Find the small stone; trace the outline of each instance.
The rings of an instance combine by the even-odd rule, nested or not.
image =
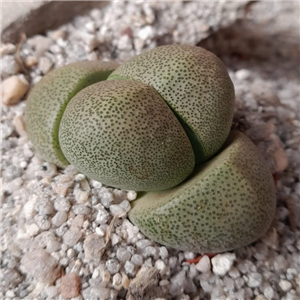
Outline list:
[[[73,273],[69,273],[62,277],[60,291],[61,289],[61,295],[65,298],[72,298],[78,296],[80,289],[80,280],[79,276]]]
[[[271,227],[260,240],[269,247],[273,249],[277,249],[278,245],[278,237],[276,229],[273,227]]]
[[[281,280],[279,283],[279,285],[282,291],[287,292],[291,290],[292,286],[292,285],[289,281],[285,280]]]
[[[77,215],[72,221],[72,225],[70,226],[75,227],[82,228],[84,222],[84,218],[86,218],[82,215]]]
[[[235,287],[234,284],[234,280],[232,278],[228,277],[224,277],[223,282],[226,287],[227,287],[228,291],[232,291]]]
[[[134,254],[131,259],[132,262],[137,266],[141,266],[143,264],[144,260],[142,255],[138,254]]]
[[[50,38],[41,35],[37,35],[27,40],[27,42],[35,51],[35,56],[39,58],[40,57],[47,51],[53,42],[54,41]]]
[[[26,231],[29,235],[30,236],[32,237],[37,235],[39,233],[40,229],[35,223],[31,223],[33,224],[27,224],[25,225],[26,229]]]
[[[164,275],[167,271],[167,268],[165,263],[163,262],[165,261],[159,260],[156,261],[154,266],[159,270],[160,274],[160,275]]]
[[[26,67],[31,68],[33,66],[38,64],[38,59],[34,56],[30,56],[26,57],[26,58],[24,63]]]
[[[136,242],[136,246],[138,250],[142,250],[146,248],[147,246],[151,246],[152,245],[152,241],[147,239],[144,239],[140,240]]]
[[[54,188],[55,193],[60,194],[58,195],[65,196],[67,194],[68,190],[68,186],[67,186],[63,184],[59,183],[55,185]]]
[[[170,294],[173,296],[178,296],[182,294],[186,285],[186,274],[184,270],[181,270],[181,271],[174,275],[170,280]]]
[[[136,199],[137,195],[138,194],[134,191],[128,191],[127,194],[127,199],[130,201],[132,201]]]
[[[118,205],[121,207],[127,212],[129,212],[131,210],[131,206],[129,202],[130,201],[124,200]]]
[[[77,205],[73,205],[72,210],[73,208],[73,212],[77,215],[88,215],[90,213],[91,209],[91,208],[85,205],[79,204]]]
[[[263,279],[261,274],[256,272],[257,273],[251,273],[248,275],[248,279],[249,279],[247,283],[249,287],[254,288],[259,287],[261,285],[262,281],[262,279]]]
[[[53,203],[51,202],[47,199],[42,199],[36,203],[35,208],[37,212],[41,215],[50,215],[54,212],[53,207]]]
[[[14,117],[13,122],[13,123],[18,134],[22,137],[26,139],[28,139],[28,136],[26,130],[26,125],[22,115],[18,115]]]
[[[114,246],[120,242],[121,241],[121,237],[118,235],[114,233],[112,233],[111,238],[111,242],[112,246]]]
[[[113,280],[112,284],[114,288],[114,289],[119,290],[122,288],[122,275],[121,277],[120,273],[116,273],[113,277]]]
[[[49,253],[42,249],[36,249],[24,255],[21,261],[21,263],[25,271],[35,278],[37,281],[50,284],[54,282],[60,275],[60,268],[58,265],[58,263]]]
[[[119,50],[124,51],[131,51],[132,49],[132,42],[131,38],[127,35],[124,35],[120,37],[118,41],[118,45],[117,46]]]
[[[113,259],[111,259],[106,262],[106,266],[107,270],[111,273],[109,274],[116,274],[120,269],[120,265],[117,260]]]
[[[249,70],[245,69],[241,69],[235,72],[235,74],[236,78],[241,81],[249,79],[251,76],[251,72]]]
[[[160,257],[163,259],[169,258],[168,257],[169,254],[167,248],[163,246],[161,248],[160,246],[159,253]]]
[[[196,269],[200,272],[204,273],[210,271],[211,267],[211,263],[209,257],[206,255],[204,255],[196,265]]]
[[[12,75],[16,75],[21,69],[19,63],[18,63],[13,55],[7,55],[1,58],[1,74],[3,78],[5,78]]]
[[[102,206],[98,206],[98,211],[95,222],[99,224],[106,224],[110,218],[110,214],[106,211],[104,207],[101,205]]]
[[[27,81],[23,75],[19,76],[12,76],[2,81],[1,86],[1,93],[2,103],[5,105],[10,106],[18,104],[22,98],[26,93],[29,85]]]
[[[110,208],[110,213],[114,216],[120,216],[124,215],[126,211],[119,205],[111,205]]]
[[[101,189],[98,194],[99,197],[103,206],[107,208],[110,207],[110,206],[114,200],[113,194],[105,188],[101,188]]]
[[[45,57],[41,57],[39,61],[38,67],[42,73],[43,74],[45,75],[46,74],[50,71],[53,65],[53,62],[49,59],[51,58]]]
[[[54,207],[57,211],[61,211],[68,212],[71,206],[71,205],[68,199],[61,197],[58,198],[57,197],[54,203]]]
[[[14,54],[16,50],[16,46],[14,44],[8,43],[6,44],[2,44],[0,50],[0,55],[2,56],[10,54]]]
[[[51,225],[51,220],[48,216],[44,215],[37,215],[34,219],[34,220],[36,224],[42,231],[50,229]]]
[[[130,261],[126,261],[125,265],[124,266],[124,267],[126,274],[133,274],[135,267],[135,265]]]
[[[83,245],[85,258],[88,261],[93,260],[97,262],[100,261],[105,243],[103,239],[96,234],[92,234],[87,237],[86,238]]]
[[[211,259],[211,262],[213,267],[213,271],[216,275],[223,276],[229,271],[233,264],[236,258],[236,255],[233,253],[227,253],[223,254],[219,254],[215,256]]]
[[[79,203],[85,203],[87,202],[89,197],[89,193],[86,191],[84,191],[79,189],[75,189],[74,192],[75,200]]]
[[[150,26],[145,26],[143,27],[139,30],[137,36],[138,34],[138,37],[142,40],[147,40],[153,38],[153,37],[155,33],[154,28]]]
[[[265,288],[264,291],[264,295],[268,300],[272,300],[274,296],[274,291],[272,287],[270,286],[269,286]]]
[[[279,255],[277,255],[274,260],[274,269],[278,272],[280,273],[281,272],[286,270],[288,266],[288,263],[284,256],[281,254]]]
[[[125,264],[125,262],[130,260],[131,256],[131,255],[125,248],[121,247],[119,248],[118,249],[116,255],[118,259],[120,262],[124,262]]]
[[[147,246],[144,250],[142,254],[143,254],[144,257],[151,257],[149,256],[155,257],[157,254],[157,249],[155,247],[151,246]]]
[[[58,227],[62,225],[67,219],[67,213],[64,211],[60,211],[56,213],[54,217],[53,217],[51,221],[54,226]]]
[[[48,286],[50,287],[46,287],[44,290],[45,293],[49,299],[54,299],[59,293],[59,289],[55,286]]]
[[[71,227],[70,229],[66,231],[66,232],[63,236],[63,241],[66,245],[70,246],[74,246],[80,239],[82,236],[82,232],[77,229],[79,228],[75,227]]]

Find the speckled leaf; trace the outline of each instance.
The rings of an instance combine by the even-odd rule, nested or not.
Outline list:
[[[199,47],[173,45],[171,46],[161,46],[137,56],[122,65],[109,76],[108,80],[113,79],[124,78],[141,81],[146,84],[153,86],[173,110],[185,129],[192,143],[196,157],[196,162],[204,162],[215,154],[221,147],[228,136],[232,121],[234,104],[234,88],[224,64],[214,54]]]
[[[108,185],[129,190],[160,190],[174,186],[182,181],[192,172],[195,163],[192,147],[189,140],[180,124],[168,106],[153,88],[140,82],[116,80],[97,83],[79,92],[69,103],[62,118],[59,133],[59,139],[63,153],[71,163],[81,172],[92,178]]]
[[[244,134],[237,132],[232,132],[220,154],[204,165],[198,166],[189,180],[172,189],[166,191],[154,193],[147,193],[140,198],[133,202],[133,207],[129,214],[130,220],[148,237],[159,243],[178,249],[205,253],[220,252],[244,246],[259,238],[269,227],[275,213],[276,201],[275,187],[272,176],[264,160],[256,147]]]
[[[25,118],[27,130],[31,141],[36,149],[44,159],[61,167],[67,166],[68,162],[60,149],[58,141],[58,131],[60,120],[66,106],[71,98],[79,91],[89,85],[102,80],[105,80],[112,71],[119,65],[113,62],[87,61],[75,63],[56,69],[45,76],[31,91],[27,101],[25,113]]]

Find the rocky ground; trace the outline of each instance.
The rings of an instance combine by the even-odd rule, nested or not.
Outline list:
[[[300,142],[299,115],[299,2],[284,3],[254,2],[250,5],[236,2],[220,2],[202,3],[177,1],[177,3],[113,3],[104,9],[91,11],[88,15],[78,18],[56,30],[29,38],[23,37],[19,45],[7,44],[1,46],[2,105],[1,110],[2,141],[1,252],[1,299],[152,299],[161,300],[165,299],[260,300],[295,300],[300,298],[300,188],[299,175],[300,165],[299,146]],[[115,59],[121,62],[141,52],[162,45],[171,43],[200,45],[216,53],[226,64],[236,89],[236,109],[233,127],[245,132],[261,150],[270,166],[277,184],[278,196],[276,216],[270,229],[261,239],[249,246],[213,257],[205,256],[198,262],[188,263],[200,253],[174,251],[149,240],[125,218],[135,197],[135,191],[123,191],[107,187],[80,174],[71,166],[63,170],[43,161],[36,153],[28,139],[23,118],[26,94],[30,88],[52,69],[78,60]]]

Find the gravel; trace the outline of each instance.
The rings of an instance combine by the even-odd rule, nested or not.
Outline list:
[[[300,140],[299,101],[299,3],[293,2],[286,3],[258,2],[247,6],[241,2],[187,2],[177,1],[172,3],[137,3],[113,2],[101,10],[95,9],[85,16],[81,16],[55,30],[29,38],[19,46],[11,44],[1,45],[1,53],[3,89],[6,94],[1,107],[2,144],[1,247],[2,263],[0,293],[2,299],[122,299],[161,299],[270,300],[295,300],[300,298],[300,194],[299,171],[300,166],[299,147]],[[105,186],[80,174],[71,166],[61,170],[41,159],[28,139],[23,118],[27,88],[33,86],[50,70],[75,61],[100,59],[124,61],[135,55],[160,45],[172,43],[200,45],[216,53],[226,64],[236,89],[236,107],[233,127],[246,133],[259,148],[267,161],[276,181],[278,198],[276,215],[271,227],[265,235],[249,246],[214,256],[204,255],[198,263],[195,259],[200,253],[183,252],[164,247],[148,239],[126,218],[130,208],[130,202],[137,198],[136,191],[122,191]]]

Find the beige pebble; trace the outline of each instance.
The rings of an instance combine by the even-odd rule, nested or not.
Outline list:
[[[25,60],[24,64],[25,64],[26,67],[31,67],[37,64],[38,63],[38,59],[34,56],[28,56]]]
[[[28,136],[26,130],[26,125],[24,119],[22,115],[18,115],[14,117],[13,122],[14,125],[17,132],[20,136],[26,138],[27,140]]]
[[[1,93],[2,103],[5,105],[10,106],[18,104],[22,98],[26,93],[28,89],[29,84],[23,75],[21,76],[12,76],[4,80],[1,85]]]
[[[80,287],[80,280],[79,276],[74,273],[69,273],[62,277],[61,284],[61,289],[60,287],[61,292],[61,295],[65,298],[71,298],[75,297],[79,295]]]
[[[124,273],[122,273],[122,286],[127,289],[128,288],[130,284],[130,280],[126,274]]]
[[[16,46],[13,44],[9,43],[7,44],[3,44],[0,49],[0,52],[1,56],[9,54],[14,54],[16,50]]]
[[[54,190],[57,194],[65,196],[67,194],[68,188],[67,186],[60,184],[58,184],[54,186]]]

